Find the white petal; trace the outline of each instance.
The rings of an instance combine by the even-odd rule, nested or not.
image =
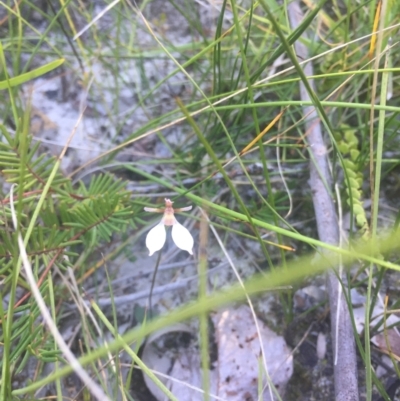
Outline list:
[[[166,232],[165,227],[162,221],[161,222],[151,229],[148,233],[146,239],[146,246],[149,250],[149,256],[152,256],[155,252],[159,250],[164,246],[166,239]]]
[[[172,238],[178,248],[188,251],[192,256],[193,253],[193,249],[194,241],[192,236],[188,230],[182,225],[177,221],[176,221],[174,225],[172,227]]]

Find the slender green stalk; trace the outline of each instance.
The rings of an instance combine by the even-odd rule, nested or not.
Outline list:
[[[200,335],[200,347],[202,370],[202,380],[204,395],[204,400],[207,401],[210,399],[209,389],[210,391],[210,371],[211,369],[209,351],[210,351],[209,336],[209,330],[210,330],[208,322],[209,317],[207,313],[202,313],[199,315]],[[208,246],[208,232],[209,228],[207,219],[204,215],[201,220],[200,233],[199,260],[198,269],[199,282],[198,301],[200,305],[207,296],[207,268],[208,264],[207,262],[208,254],[207,250]]]
[[[2,381],[2,385],[0,389],[0,400],[5,400],[9,398],[11,390],[10,386],[11,382],[10,378],[12,369],[10,357],[11,339],[13,334],[12,330],[13,326],[14,306],[16,298],[17,286],[22,262],[19,253],[15,252],[13,260],[13,265],[10,294],[8,301],[8,310],[6,323],[4,332],[5,344],[3,352]],[[26,170],[25,165],[27,158],[28,145],[27,140],[28,131],[27,126],[27,121],[25,118],[25,124],[21,124],[20,118],[18,118],[18,109],[15,100],[14,89],[9,86],[8,90],[11,101],[11,106],[16,126],[16,130],[21,136],[19,147],[21,162],[19,169],[19,186],[18,191],[19,197],[17,205],[17,215],[20,219],[22,212],[22,196]],[[0,61],[4,68],[4,72],[7,82],[8,78],[7,66],[2,45],[0,41]],[[18,250],[17,236],[19,232],[17,229],[17,234],[13,239],[13,249]],[[14,141],[14,146],[18,146],[16,141]]]
[[[382,168],[383,142],[385,127],[385,120],[386,114],[384,109],[379,110],[377,141],[377,147],[375,152],[376,162],[374,162],[373,157],[370,156],[371,176],[372,205],[371,224],[371,236],[373,240],[377,237],[377,224],[379,208],[380,187]],[[369,272],[369,276],[365,309],[365,347],[366,369],[366,401],[372,401],[372,380],[371,375],[372,369],[371,359],[370,330],[369,330],[373,304],[371,306],[374,265],[370,263]],[[370,116],[374,117],[374,106],[375,98],[374,94],[376,90],[378,81],[378,75],[377,70],[383,49],[383,34],[379,33],[376,53],[375,68],[373,79],[373,83],[371,103],[371,111]],[[388,73],[383,72],[381,81],[380,106],[384,108],[386,103],[388,84]],[[388,1],[383,0],[380,19],[380,29],[384,29],[388,8]],[[370,155],[374,155],[374,128],[373,118],[370,119]],[[385,63],[384,68],[388,67],[388,52],[385,55]],[[375,169],[375,175],[372,174]]]
[[[55,300],[55,295],[52,276],[50,275],[49,274],[48,281],[49,286],[48,288],[50,303],[51,313],[53,320],[53,321],[57,322],[57,314]],[[58,378],[55,382],[57,397],[57,401],[63,401],[62,387],[60,378],[59,380]],[[55,363],[55,372],[57,372],[60,366],[60,364],[58,360]],[[54,343],[54,351],[58,353],[58,348],[56,343]]]

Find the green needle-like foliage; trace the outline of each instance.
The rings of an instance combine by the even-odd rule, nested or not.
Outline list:
[[[93,175],[87,185],[81,181],[74,185],[61,172],[57,172],[38,215],[37,222],[30,233],[29,240],[26,244],[26,250],[32,264],[33,270],[44,298],[48,298],[48,289],[46,274],[52,274],[52,267],[55,263],[62,271],[72,267],[80,254],[79,248],[97,246],[114,235],[124,232],[132,222],[133,212],[129,192],[124,189],[125,183],[108,174]],[[52,173],[57,159],[40,153],[37,145],[32,146],[29,135],[24,148],[29,149],[25,159],[20,156],[21,137],[16,133],[11,135],[3,125],[0,146],[0,173],[8,184],[21,183],[21,171],[23,175],[21,197],[14,195],[13,201],[8,194],[2,199],[0,241],[0,273],[3,278],[2,295],[10,290],[15,264],[19,254],[17,239],[19,233],[24,237],[43,189]],[[6,340],[10,350],[9,361],[14,367],[14,374],[21,372],[30,358],[34,357],[43,362],[55,361],[59,358],[59,354],[40,320],[40,313],[34,302],[19,303],[17,299],[10,299],[16,306],[14,311],[15,321],[12,326],[12,337]],[[11,200],[16,204],[22,203],[21,212],[18,217],[18,232],[13,229],[10,205]],[[30,290],[22,274],[17,285],[25,289],[25,293]],[[0,333],[0,342],[6,341]],[[2,319],[7,319],[3,314]]]

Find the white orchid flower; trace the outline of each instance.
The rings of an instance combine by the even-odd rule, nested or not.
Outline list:
[[[166,239],[166,231],[165,226],[172,226],[172,238],[177,247],[188,252],[193,256],[193,250],[194,240],[188,229],[187,229],[177,221],[174,215],[175,212],[188,211],[192,209],[192,206],[190,206],[174,210],[172,206],[173,202],[169,199],[165,199],[165,208],[163,209],[145,207],[144,210],[150,212],[160,212],[164,213],[162,220],[154,227],[150,230],[146,238],[146,246],[149,250],[149,256],[152,256],[155,252],[159,250],[164,246]]]

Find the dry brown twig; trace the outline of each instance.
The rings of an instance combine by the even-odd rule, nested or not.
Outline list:
[[[338,277],[339,272],[329,271],[327,277],[332,329],[331,333],[335,359],[334,371],[335,391],[336,401],[359,401],[358,388],[356,353],[354,336],[348,307]],[[322,135],[321,126],[317,112],[313,106],[306,106],[302,108],[306,118],[305,123],[311,159],[310,168],[310,183],[317,224],[318,233],[320,240],[337,246],[340,242],[339,225],[336,211],[332,197],[328,190],[332,187],[332,178],[327,156],[327,150]],[[292,29],[296,29],[303,19],[303,15],[297,0],[288,5],[288,13]],[[299,41],[295,41],[295,51],[300,60],[307,60],[309,56],[306,47]],[[300,87],[301,100],[309,102],[310,97],[302,81]],[[305,76],[313,76],[312,63],[306,63],[303,68]],[[314,82],[309,80],[310,87],[314,90]]]

